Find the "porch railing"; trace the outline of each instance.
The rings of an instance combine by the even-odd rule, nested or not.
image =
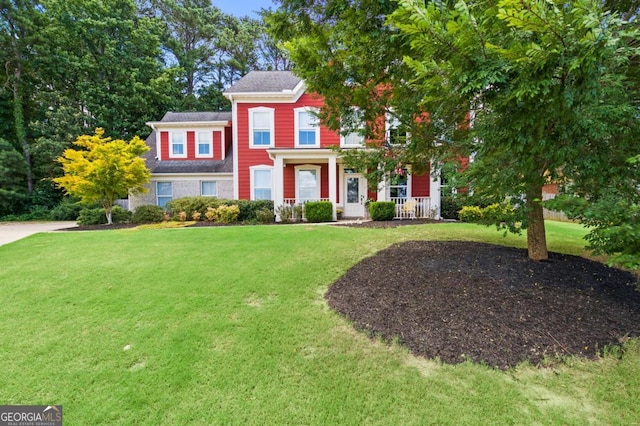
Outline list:
[[[314,201],[330,201],[330,198],[308,199],[304,200],[300,200],[293,198],[284,198],[282,206],[276,206],[276,214],[279,215],[281,220],[286,221],[297,221],[306,220],[304,207],[306,202]]]
[[[422,219],[427,218],[435,218],[436,214],[435,210],[431,208],[431,202],[430,197],[395,198],[393,196],[390,200],[396,204],[396,212],[395,219],[414,219],[418,218]]]

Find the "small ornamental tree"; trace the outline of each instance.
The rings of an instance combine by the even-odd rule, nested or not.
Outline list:
[[[67,149],[58,160],[61,164],[65,175],[52,180],[67,193],[80,198],[82,202],[99,202],[105,210],[108,224],[112,224],[112,206],[117,199],[125,197],[130,193],[140,193],[146,190],[143,185],[150,181],[150,173],[141,155],[149,150],[142,139],[136,136],[128,142],[118,139],[103,137],[105,131],[101,128],[97,128],[94,135],[80,135],[74,143],[79,149]]]

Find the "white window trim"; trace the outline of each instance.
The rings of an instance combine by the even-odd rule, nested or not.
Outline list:
[[[271,198],[273,201],[274,195],[274,170],[273,166],[263,165],[253,166],[249,167],[250,173],[250,200],[255,200],[255,193],[254,172],[258,170],[269,170],[271,173]]]
[[[214,158],[213,134],[213,130],[197,130],[194,135],[195,143],[195,158]],[[207,143],[209,147],[209,154],[200,154],[199,152],[200,142],[199,137],[201,134],[205,134],[208,140]]]
[[[249,135],[249,147],[252,148],[265,149],[274,147],[275,141],[275,125],[274,108],[261,107],[248,108]],[[266,112],[270,114],[270,145],[254,145],[254,137],[253,114],[255,112]]]
[[[312,201],[319,201],[321,198],[321,188],[322,184],[321,175],[321,166],[313,165],[300,165],[295,167],[295,193],[296,201],[301,201],[299,191],[299,172],[305,170],[315,170],[318,184],[317,191],[317,199],[312,199]]]
[[[320,147],[320,125],[318,120],[316,127],[314,127],[315,131],[315,145],[300,145],[300,140],[299,133],[300,129],[299,118],[299,112],[309,112],[313,114],[318,114],[319,111],[318,108],[308,107],[300,107],[294,109],[294,124],[295,146],[299,148],[315,148]],[[310,130],[309,128],[304,130]]]
[[[200,194],[201,196],[217,198],[218,196],[218,181],[212,180],[209,180],[205,181],[200,181]],[[203,183],[211,183],[211,182],[215,183],[215,194],[210,195],[208,194],[203,194]]]
[[[169,158],[187,158],[188,148],[187,135],[187,131],[169,131]],[[174,146],[173,139],[173,135],[182,135],[183,139],[182,145],[183,147],[183,154],[173,154],[173,147]]]

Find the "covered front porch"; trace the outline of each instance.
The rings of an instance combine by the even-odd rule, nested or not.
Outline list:
[[[386,182],[376,191],[369,190],[365,176],[353,170],[345,168],[337,152],[330,149],[297,149],[272,149],[268,152],[274,164],[273,172],[273,198],[277,220],[283,220],[282,213],[288,216],[283,219],[293,218],[304,219],[304,205],[310,201],[330,201],[333,206],[333,220],[340,218],[364,218],[368,216],[367,208],[369,201],[393,201],[396,205],[395,219],[439,218],[439,182],[430,182],[430,176],[412,178],[407,175],[401,184]],[[437,193],[437,200],[430,196]]]

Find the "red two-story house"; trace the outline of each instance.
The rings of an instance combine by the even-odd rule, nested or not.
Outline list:
[[[412,175],[409,170],[391,178],[376,191],[369,190],[364,176],[344,166],[338,152],[330,148],[336,146],[355,149],[364,147],[364,138],[358,134],[343,136],[320,125],[314,113],[320,109],[323,103],[322,98],[306,91],[304,81],[287,71],[255,71],[249,73],[224,93],[232,104],[232,112],[167,113],[161,121],[148,123],[154,131],[146,141],[150,148],[145,161],[153,174],[149,192],[131,199],[130,208],[143,204],[165,205],[169,200],[186,196],[200,195],[234,199],[271,199],[276,207],[300,204],[313,200],[328,200],[343,211],[343,217],[359,218],[367,216],[365,207],[367,199],[395,201],[397,206],[397,217],[440,217],[440,181],[427,174],[420,176]],[[392,133],[394,124],[388,119],[387,132]]]

